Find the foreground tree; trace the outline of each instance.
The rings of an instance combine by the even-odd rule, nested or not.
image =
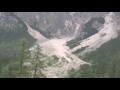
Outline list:
[[[17,50],[16,60],[19,62],[19,75],[18,73],[17,77],[29,77],[29,75],[27,71],[29,70],[27,70],[28,68],[25,64],[27,61],[28,60],[30,59],[30,52],[27,45],[28,45],[28,43],[26,39],[24,38],[20,40],[20,42],[19,46]]]
[[[41,54],[41,49],[39,45],[36,45],[36,47],[33,53],[32,54],[32,60],[31,61],[33,73],[33,78],[38,78],[38,77],[43,78],[46,76],[42,73],[42,69],[43,70],[45,66],[44,65],[45,59],[47,59],[47,56],[42,53]]]
[[[28,68],[25,64],[25,61],[26,63],[28,59],[29,61],[30,55],[27,45],[27,40],[26,39],[22,39],[21,39],[19,44],[18,42],[18,47],[14,47],[13,49],[15,49],[13,51],[15,52],[12,52],[13,54],[12,58],[7,59],[7,62],[2,66],[0,75],[1,77],[10,78],[20,78],[21,76],[21,78],[25,77],[29,77]]]

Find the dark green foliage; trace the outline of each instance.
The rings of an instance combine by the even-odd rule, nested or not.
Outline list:
[[[59,58],[58,57],[54,55],[51,57],[49,57],[45,55],[42,52],[41,54],[41,49],[39,45],[37,45],[36,49],[35,49],[32,54],[28,49],[29,49],[28,44],[28,43],[27,39],[23,38],[24,39],[21,39],[16,47],[10,49],[14,49],[11,51],[15,51],[11,53],[13,54],[7,54],[9,55],[5,57],[5,54],[1,54],[0,55],[1,55],[0,62],[0,77],[5,78],[28,78],[32,77],[37,78],[44,78],[46,77],[42,72],[41,70],[43,70],[45,66],[45,61],[49,61],[49,63],[50,65],[47,64],[47,66],[51,66],[57,62]],[[1,56],[3,55],[3,57]],[[34,73],[31,73],[32,72]]]
[[[85,65],[81,66],[79,70],[77,70],[74,72],[69,72],[69,74],[71,74],[74,76],[71,77],[76,77],[76,74],[77,76],[79,72],[79,77],[82,78],[119,78],[120,76],[120,36],[116,37],[118,38],[113,39],[110,41],[104,44],[99,48],[97,50],[86,54],[82,59],[92,64],[90,65]],[[69,75],[68,76],[69,78]],[[73,74],[74,73],[74,75]]]
[[[17,56],[16,59],[17,60],[20,62],[20,74],[22,74],[22,73],[24,69],[23,70],[24,66],[24,62],[28,59],[30,59],[30,53],[28,49],[28,45],[27,47],[28,44],[26,39],[24,38],[22,39],[21,40],[19,46],[17,50],[17,52],[18,52],[16,56]]]
[[[94,17],[90,19],[85,25],[87,27],[91,27],[94,21],[98,21],[100,23],[104,24],[105,22],[105,21],[103,17]]]
[[[0,59],[5,60],[7,60],[12,59],[15,54],[15,47],[17,47],[19,43],[20,39],[25,38],[29,41],[28,46],[28,47],[32,46],[35,41],[36,40],[32,38],[27,32],[27,28],[26,27],[22,27],[22,28],[18,26],[19,27],[13,28],[6,28],[0,27],[0,57],[1,55]]]
[[[117,54],[120,49],[120,36],[116,37],[118,38],[113,39],[108,42],[104,44],[99,48],[95,51],[90,53],[91,54],[88,53],[84,59],[88,61],[91,60],[92,60],[96,59],[94,60],[101,59],[105,58],[105,60],[110,60]]]
[[[66,43],[68,44],[65,45],[69,46],[70,50],[71,49],[79,45],[80,45],[80,41],[89,37],[97,33],[98,32],[97,28],[92,27],[93,23],[96,21],[102,24],[106,23],[105,22],[104,18],[102,17],[95,17],[91,18],[87,23],[86,22],[82,28],[82,31],[85,32],[86,32],[86,33],[83,38],[79,37],[76,38]]]
[[[86,33],[83,39],[85,39],[92,35],[96,34],[98,31],[96,28],[92,27],[92,24],[96,21],[97,21],[102,24],[106,23],[105,22],[104,18],[100,17],[93,17],[95,18],[91,18],[91,20],[87,22],[84,26],[84,28],[82,28],[84,32],[87,32],[87,35]]]
[[[65,45],[69,46],[70,50],[71,49],[81,44],[80,43],[79,41],[83,40],[79,37],[80,38],[76,38],[66,43],[68,44]]]
[[[0,60],[0,77],[10,78],[14,78],[21,77],[21,78],[25,77],[29,77],[29,75],[28,70],[27,72],[28,67],[24,65],[24,62],[26,62],[26,60],[30,58],[29,55],[30,54],[28,50],[27,45],[26,39],[21,39],[20,42],[19,46],[15,48],[10,48],[14,50],[11,51],[15,51],[11,53],[14,55],[7,54],[9,55],[5,57],[4,55],[2,58],[0,58],[1,62]]]
[[[72,53],[75,54],[79,53],[83,51],[88,47],[90,46],[84,46],[86,47],[82,47],[82,48],[77,50],[74,52]]]
[[[89,38],[88,37],[93,35],[99,32],[98,31],[98,30],[92,27],[87,27],[89,28],[85,28],[85,32],[87,32],[87,34],[85,34],[83,39]]]
[[[58,62],[59,58],[55,55],[51,56],[53,57],[49,57],[49,60],[47,62],[47,66],[51,66],[56,63]]]
[[[7,64],[7,65],[2,68],[1,75],[2,78],[18,78],[29,77],[29,75],[26,69],[26,67],[24,67],[24,69],[20,74],[20,62],[16,61],[12,62],[11,62]]]
[[[35,39],[31,38],[33,37],[29,35],[27,31],[27,27],[16,15],[15,17],[14,14],[13,13],[9,13],[15,18],[19,21],[17,23],[12,21],[7,20],[8,22],[7,21],[6,25],[13,24],[13,26],[7,27],[3,25],[4,26],[0,26],[0,77],[2,72],[3,75],[4,71],[1,69],[5,69],[5,71],[10,70],[11,70],[12,66],[10,62],[13,61],[17,63],[16,61],[18,60],[17,56],[15,55],[21,55],[16,51],[20,51],[17,49],[20,49],[19,45],[20,45],[19,41],[23,38],[26,38],[28,40],[27,47],[27,48],[32,46],[35,41]],[[14,77],[14,75],[12,76],[8,76],[10,77]],[[8,72],[10,73],[13,71]],[[15,65],[18,66],[20,65]]]
[[[68,70],[68,74],[67,78],[79,78],[80,76],[80,72],[79,74],[78,70],[72,69],[69,71]]]
[[[60,59],[55,55],[51,56],[55,59]]]
[[[42,73],[41,69],[42,71],[44,69],[44,65],[45,59],[48,57],[42,53],[41,52],[41,47],[38,45],[37,44],[35,51],[34,51],[31,63],[31,68],[34,74],[33,73],[33,78],[43,78],[46,76]],[[38,74],[39,72],[39,76]]]

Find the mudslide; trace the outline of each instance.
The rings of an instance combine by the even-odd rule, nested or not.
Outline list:
[[[87,63],[83,61],[77,57],[73,54],[72,54],[70,49],[66,46],[66,42],[71,39],[73,38],[69,38],[57,39],[55,38],[51,39],[47,39],[37,31],[33,29],[27,24],[26,24],[28,28],[28,32],[33,38],[37,39],[37,40],[36,44],[37,42],[42,48],[42,52],[48,55],[49,56],[56,55],[59,59],[59,61],[57,63],[50,67],[44,68],[46,69],[42,72],[46,75],[47,78],[55,78],[62,77],[66,75],[68,70],[72,69],[72,68],[76,69],[77,68],[82,64]],[[29,49],[34,49],[34,46],[31,48]]]
[[[27,31],[31,36],[37,40],[37,42],[41,42],[41,43],[47,40],[44,36],[40,34],[41,33],[33,29],[26,23],[25,23],[28,29],[28,31]]]
[[[49,78],[53,78],[62,77],[66,75],[68,70],[72,69],[72,68],[76,69],[81,65],[87,63],[77,57],[73,54],[72,55],[71,51],[66,45],[65,47],[67,40],[70,40],[66,38],[63,39],[52,39],[40,45],[42,46],[44,50],[43,52],[47,54],[53,56],[51,55],[56,55],[59,59],[59,61],[51,67],[47,67],[43,73],[46,74],[47,77]]]

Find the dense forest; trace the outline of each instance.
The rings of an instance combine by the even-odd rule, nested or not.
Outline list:
[[[120,36],[116,37],[118,38],[113,39],[110,41],[104,44],[99,48],[95,51],[85,54],[83,58],[82,56],[82,59],[90,63],[91,64],[87,64],[80,66],[78,70],[73,70],[75,69],[70,70],[67,77],[72,78],[119,78],[120,76]]]
[[[31,51],[29,51],[28,44],[28,40],[24,38],[20,40],[18,46],[17,46],[13,48],[10,49],[14,49],[12,51],[12,55],[10,54],[6,56],[2,56],[4,55],[0,53],[0,77],[3,78],[44,78],[46,77],[42,72],[43,69],[48,66],[51,66],[58,61],[58,60],[57,56],[53,55],[55,56],[48,57],[48,56],[43,54],[42,52],[41,54],[41,49],[39,45],[36,45],[36,46],[35,50]]]
[[[3,55],[4,54],[0,53],[1,60],[0,58],[0,77],[5,78],[32,78],[30,77],[37,78],[44,78],[46,77],[42,72],[43,69],[48,66],[51,66],[58,61],[58,58],[56,56],[48,57],[48,56],[41,53],[41,49],[39,45],[36,45],[36,46],[35,50],[31,52],[29,51],[28,42],[30,42],[26,39],[24,38],[20,40],[16,47],[10,49],[13,49],[12,53],[3,57]],[[95,51],[86,54],[81,58],[84,60],[90,63],[91,64],[86,64],[79,67],[79,69],[75,70],[76,69],[72,69],[68,71],[68,75],[64,77],[71,78],[119,78],[120,76],[120,44],[119,39],[120,41],[120,36],[118,36],[118,37],[104,44],[99,48]]]

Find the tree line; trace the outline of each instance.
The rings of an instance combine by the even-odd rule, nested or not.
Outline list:
[[[12,48],[13,49],[14,49],[11,56],[10,52],[7,56],[2,57],[4,56],[1,53],[0,56],[1,56],[0,59],[0,77],[3,78],[44,78],[46,77],[42,72],[46,66],[49,66],[49,64],[53,64],[52,62],[58,59],[54,58],[55,57],[48,57],[48,56],[42,53],[41,54],[41,49],[39,45],[36,45],[35,49],[32,51],[30,51],[28,47],[28,43],[27,39],[23,38],[24,39],[21,39],[19,43],[16,47]],[[52,60],[50,59],[52,58]]]

